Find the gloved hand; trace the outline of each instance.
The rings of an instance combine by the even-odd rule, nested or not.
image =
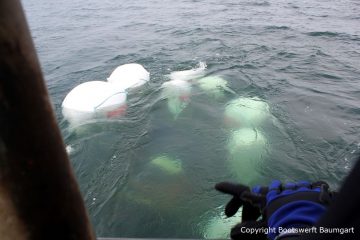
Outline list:
[[[232,239],[239,239],[244,237],[243,226],[250,226],[254,228],[268,227],[274,230],[268,232],[267,237],[273,240],[277,236],[281,238],[291,236],[298,236],[298,234],[285,234],[279,235],[279,227],[283,229],[309,227],[313,226],[318,219],[325,210],[327,205],[333,200],[334,193],[329,191],[329,187],[327,183],[323,182],[316,182],[311,184],[307,182],[303,181],[296,183],[288,183],[282,186],[280,182],[275,180],[270,184],[269,188],[257,186],[250,190],[250,188],[240,184],[235,184],[223,182],[216,185],[215,188],[221,192],[229,194],[233,196],[232,200],[228,203],[225,209],[225,213],[228,217],[234,215],[239,208],[243,205],[243,212],[242,223],[235,226],[231,231],[231,235]],[[252,235],[246,234],[248,239],[264,239],[266,235],[264,231],[258,231],[263,234]],[[261,215],[261,220],[255,221]]]
[[[247,233],[241,230],[245,228],[250,229],[260,229],[267,228],[267,222],[263,219],[256,221],[261,215],[261,209],[263,209],[266,204],[266,193],[268,192],[268,188],[264,187],[257,187],[255,193],[251,191],[249,187],[241,184],[235,184],[227,182],[222,182],[215,185],[215,188],[219,191],[233,196],[231,200],[228,203],[225,208],[225,215],[228,217],[235,215],[239,208],[243,206],[242,213],[242,222],[231,229],[231,233],[230,235],[232,239],[267,239],[267,235],[262,231],[258,231],[256,234],[252,233]]]

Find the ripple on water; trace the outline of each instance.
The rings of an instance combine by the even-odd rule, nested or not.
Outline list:
[[[309,36],[317,37],[318,36],[333,37],[339,36],[340,34],[341,33],[326,31],[317,31],[315,32],[311,32],[305,33]]]
[[[287,26],[277,26],[271,25],[273,26],[266,26],[265,28],[269,30],[291,30],[291,28]]]

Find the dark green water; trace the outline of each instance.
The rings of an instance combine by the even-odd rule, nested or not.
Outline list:
[[[270,121],[261,128],[268,142],[267,153],[254,171],[258,183],[265,184],[274,179],[285,181],[304,179],[327,181],[336,189],[349,171],[360,149],[360,4],[357,0],[295,2],[287,0],[251,1],[156,1],[68,1],[25,0],[24,5],[57,117],[66,144],[71,147],[70,157],[94,226],[98,235],[104,237],[204,237],[206,225],[212,217],[219,216],[227,199],[212,188],[217,181],[236,180],[227,167],[228,152],[227,148],[230,132],[224,125],[223,116],[225,104],[236,96],[229,94],[219,100],[212,99],[195,87],[189,104],[176,121],[168,111],[165,102],[159,100],[160,85],[169,79],[165,76],[172,71],[190,69],[200,61],[207,62],[206,76],[219,75],[226,79],[237,96],[261,98],[268,103],[276,124]],[[128,95],[128,113],[123,119],[97,122],[72,131],[61,115],[61,102],[69,91],[78,84],[94,80],[105,80],[116,66],[131,62],[141,63],[151,74],[150,84]],[[167,175],[148,164],[154,157],[165,154],[182,161],[183,173],[175,175]]]

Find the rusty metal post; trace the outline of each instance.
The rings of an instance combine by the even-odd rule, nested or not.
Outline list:
[[[9,232],[13,231],[21,235],[15,238],[41,240],[58,239],[91,240],[95,239],[84,204],[67,156],[59,129],[57,125],[40,68],[22,7],[19,0],[0,0],[0,7],[0,221],[0,225],[11,222],[15,224],[15,230],[8,229],[9,233],[2,233],[1,239],[15,239]],[[6,206],[13,207],[14,211],[5,211]]]

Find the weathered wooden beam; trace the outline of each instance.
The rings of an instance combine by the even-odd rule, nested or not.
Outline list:
[[[13,229],[2,229],[1,239],[12,239],[11,231],[21,234],[16,239],[34,239],[38,240],[61,239],[91,240],[95,239],[83,201],[66,153],[60,132],[55,119],[34,47],[22,8],[19,0],[0,0],[0,7],[0,191],[0,225],[5,226],[6,221],[12,221],[17,226]],[[11,211],[6,210],[7,206]]]

